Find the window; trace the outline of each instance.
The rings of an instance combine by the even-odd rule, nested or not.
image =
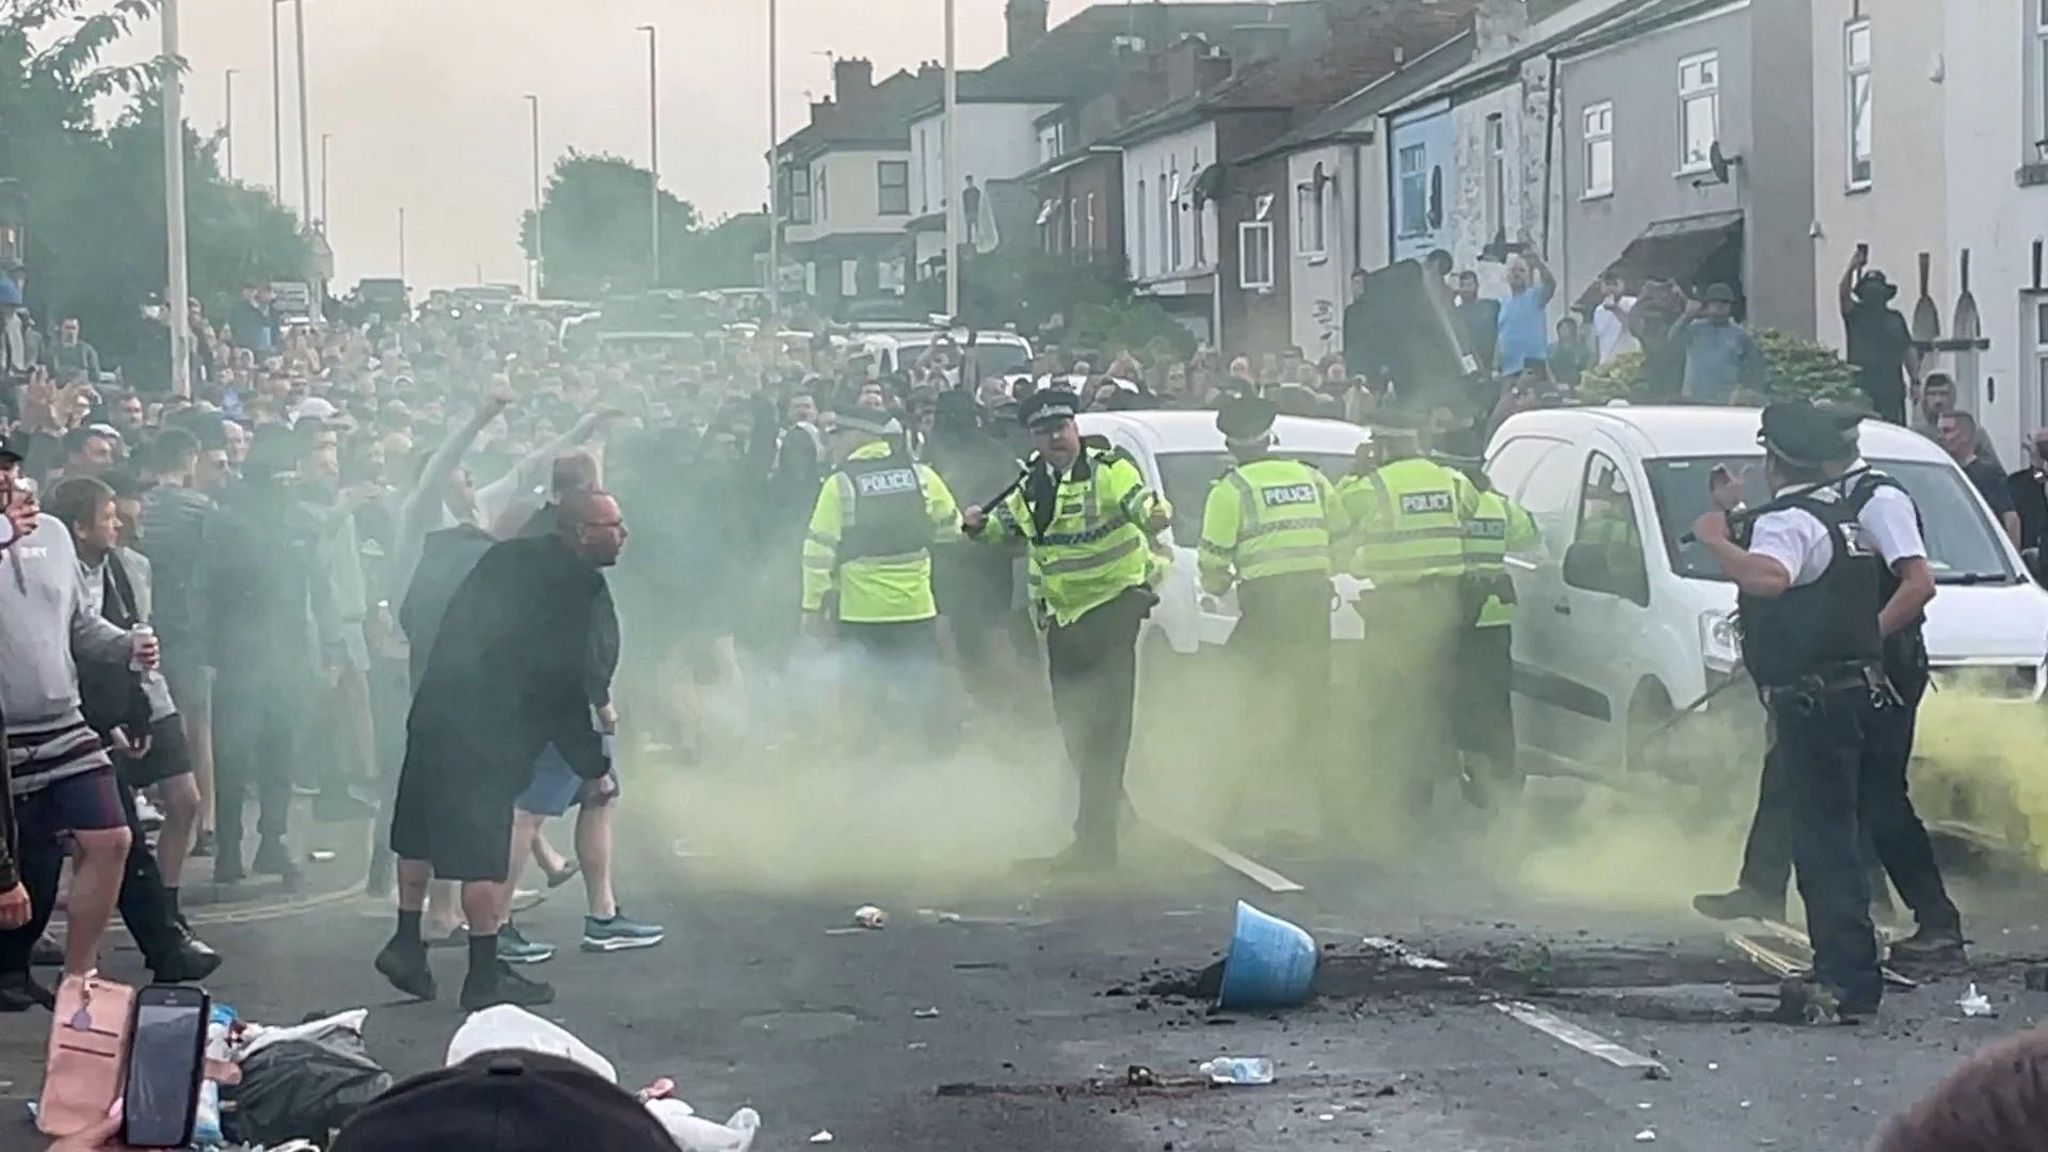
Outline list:
[[[1158,185],[1159,200],[1158,207],[1159,244],[1158,256],[1162,272],[1172,271],[1177,267],[1178,255],[1174,250],[1171,235],[1173,228],[1171,209],[1174,196],[1173,190],[1169,188],[1167,174],[1162,171]],[[1176,174],[1173,178],[1175,186],[1179,182]]]
[[[1273,224],[1269,221],[1248,221],[1240,224],[1239,237],[1240,288],[1254,290],[1269,290],[1275,285],[1273,241]]]
[[[2033,344],[2034,386],[2037,407],[2029,422],[2030,426],[2037,427],[2048,423],[2048,300],[2037,296],[2030,299],[2030,308],[2034,322]]]
[[[1149,274],[1147,235],[1148,235],[1147,182],[1141,177],[1137,184],[1135,223],[1134,233],[1135,247],[1134,274],[1141,277]]]
[[[909,211],[908,161],[877,161],[878,213],[882,215],[907,215]]]
[[[1191,217],[1193,240],[1194,265],[1198,268],[1207,267],[1210,261],[1206,246],[1206,204],[1191,191],[1190,198],[1192,206]]]
[[[1707,169],[1712,149],[1718,139],[1718,53],[1707,53],[1680,60],[1679,69],[1681,172],[1690,172]]]
[[[1506,172],[1504,116],[1497,113],[1488,116],[1485,123],[1485,147],[1487,164],[1485,182],[1487,222],[1487,235],[1504,239],[1506,235],[1505,198],[1507,189]]]
[[[1417,144],[1399,148],[1397,159],[1398,169],[1399,217],[1398,230],[1400,236],[1416,236],[1428,233],[1428,170],[1426,145]]]
[[[829,218],[829,205],[828,196],[827,173],[825,168],[820,167],[815,176],[815,220],[822,222]]]
[[[856,297],[860,295],[859,276],[860,264],[852,260],[839,261],[840,275],[840,296],[845,297]]]
[[[1070,199],[1068,209],[1066,248],[1070,252],[1081,250],[1083,204],[1082,199],[1077,196]]]
[[[1322,164],[1317,163],[1310,180],[1297,187],[1295,230],[1298,254],[1310,257],[1323,257],[1326,253],[1326,232],[1327,210],[1325,195],[1328,180]]]
[[[1612,195],[1614,188],[1613,105],[1610,101],[1587,106],[1583,114],[1583,127],[1585,178],[1584,197],[1595,197]]]
[[[2031,86],[2034,109],[2033,139],[2034,145],[2027,158],[2030,163],[2042,159],[2041,150],[2043,145],[2048,143],[2048,0],[2035,0],[2037,9],[2033,14],[2034,32]]]
[[[1846,31],[1845,59],[1847,110],[1848,183],[1851,188],[1869,187],[1872,177],[1871,159],[1873,127],[1871,53],[1871,24],[1867,19],[1850,24]]]
[[[1051,124],[1039,129],[1038,140],[1038,161],[1042,164],[1057,158],[1061,154],[1059,125]]]
[[[1176,170],[1172,177],[1171,189],[1168,194],[1167,205],[1169,216],[1168,230],[1170,234],[1170,267],[1178,271],[1185,266],[1183,229],[1184,219],[1184,205],[1181,195],[1181,179]]]
[[[802,225],[812,223],[812,190],[808,169],[791,171],[789,183],[789,223]]]
[[[1092,253],[1096,246],[1096,234],[1095,230],[1096,212],[1096,193],[1090,191],[1086,197],[1085,234],[1085,249]]]
[[[929,193],[930,180],[929,175],[930,146],[928,129],[921,127],[918,130],[918,142],[920,146],[915,149],[918,171],[919,212],[921,214],[930,212]]]
[[[1573,539],[1573,549],[1591,547],[1599,551],[1602,569],[1618,579],[1605,582],[1602,592],[1623,587],[1641,591],[1641,597],[1632,594],[1628,597],[1645,603],[1647,594],[1646,561],[1634,503],[1625,472],[1608,456],[1595,451],[1588,460]]]

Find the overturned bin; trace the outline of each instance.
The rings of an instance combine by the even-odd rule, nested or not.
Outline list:
[[[1266,1009],[1296,1006],[1310,999],[1318,960],[1318,947],[1308,931],[1241,901],[1237,904],[1234,930],[1228,954],[1224,961],[1217,1006],[1226,1010]]]

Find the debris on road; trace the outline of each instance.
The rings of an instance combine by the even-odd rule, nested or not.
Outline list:
[[[918,908],[917,915],[922,919],[942,923],[959,923],[963,921],[963,917],[959,913],[925,908]]]
[[[828,1130],[821,1130],[808,1137],[808,1143],[813,1144],[824,1144],[831,1143],[834,1139],[833,1134]]]
[[[1447,962],[1419,952],[1396,940],[1386,937],[1365,937],[1360,944],[1369,951],[1385,957],[1403,966],[1417,969],[1442,971],[1451,968]]]
[[[1132,1087],[1158,1087],[1159,1079],[1154,1071],[1148,1067],[1140,1065],[1130,1065],[1126,1071],[1126,1084]]]
[[[326,863],[331,862],[337,858],[337,853],[330,850],[313,850],[308,853],[310,862],[315,863]]]
[[[1635,1142],[1642,1143],[1654,1142],[1657,1138],[1656,1132],[1652,1129],[1645,1129],[1636,1133],[1634,1137]]]
[[[857,927],[869,930],[879,930],[885,928],[888,922],[888,915],[886,911],[874,905],[863,905],[854,911],[853,922]]]
[[[1239,901],[1230,947],[1225,958],[1218,998],[1219,1007],[1230,1009],[1294,1007],[1313,996],[1313,983],[1320,952],[1312,936],[1297,925]]]
[[[2048,992],[2048,966],[2035,966],[2025,970],[2023,978],[2024,987],[2030,991],[2041,992]]]
[[[1998,1013],[1987,997],[1980,992],[1975,982],[1969,984],[1964,994],[1958,999],[1957,1004],[1966,1018],[1982,1018],[1995,1017]]]
[[[1215,1084],[1237,1086],[1260,1086],[1275,1083],[1274,1061],[1265,1057],[1242,1057],[1220,1056],[1199,1065],[1199,1070]]]
[[[940,1015],[940,1011],[934,1006],[915,1010],[913,1014],[914,1018],[919,1019],[937,1019]]]

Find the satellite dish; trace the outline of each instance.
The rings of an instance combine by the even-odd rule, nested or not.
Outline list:
[[[1710,168],[1715,182],[1724,184],[1729,182],[1731,168],[1743,164],[1743,158],[1739,156],[1729,156],[1723,150],[1720,143],[1717,139],[1710,146],[1708,158]]]

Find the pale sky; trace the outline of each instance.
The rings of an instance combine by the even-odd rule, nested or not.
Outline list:
[[[416,287],[492,281],[525,281],[517,240],[518,215],[532,203],[528,92],[541,97],[544,164],[568,148],[622,154],[644,164],[648,150],[646,38],[635,26],[658,25],[662,185],[712,216],[762,207],[767,179],[766,0],[305,0],[314,214],[319,215],[320,136],[331,133],[328,194],[338,287],[398,271],[398,209],[406,208],[406,275]],[[872,58],[878,78],[943,54],[942,0],[781,0],[781,105],[784,136],[806,122],[810,100],[830,93],[830,53]],[[234,174],[267,187],[274,177],[267,0],[180,0],[182,50],[189,63],[185,116],[203,133],[223,123],[225,70],[234,68]],[[1002,54],[1004,0],[958,0],[960,65],[972,69]],[[301,198],[291,7],[283,5],[285,199],[296,208]],[[1082,9],[1088,0],[1052,0],[1054,24]],[[145,55],[159,34],[153,26],[138,35],[133,54]]]

